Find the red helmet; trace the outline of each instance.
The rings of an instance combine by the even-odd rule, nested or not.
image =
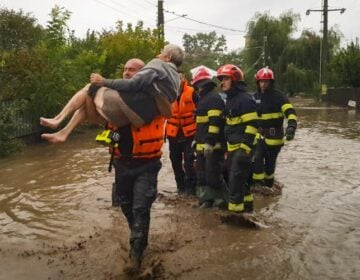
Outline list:
[[[256,73],[255,77],[257,81],[262,80],[275,80],[274,74],[272,70],[270,68],[266,67],[265,67],[261,69]]]
[[[235,65],[231,64],[226,64],[222,66],[217,70],[217,76],[219,80],[221,76],[230,76],[232,79],[232,81],[244,81],[244,75],[241,69]]]
[[[194,74],[191,83],[193,85],[198,82],[202,80],[207,80],[212,78],[211,74],[203,67],[200,67]]]

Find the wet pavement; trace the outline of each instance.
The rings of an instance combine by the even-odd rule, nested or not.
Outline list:
[[[295,98],[293,102],[299,116],[299,127],[294,141],[286,143],[279,157],[275,179],[284,185],[281,197],[255,197],[255,215],[269,227],[258,230],[225,223],[219,218],[221,211],[197,209],[195,198],[178,198],[175,193],[175,184],[166,148],[159,179],[159,197],[153,207],[149,247],[146,254],[145,267],[152,268],[159,259],[161,264],[146,277],[157,279],[360,279],[360,273],[360,187],[360,174],[358,170],[360,155],[360,113],[342,108],[325,106],[306,99]],[[96,130],[87,130],[74,134],[66,144],[52,145],[45,143],[31,145],[22,153],[0,160],[0,279],[126,279],[121,270],[127,257],[128,243],[128,231],[126,223],[119,210],[111,207],[111,186],[114,174],[107,172],[108,158],[107,149],[95,143]]]

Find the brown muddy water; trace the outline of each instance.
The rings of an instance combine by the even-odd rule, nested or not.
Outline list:
[[[299,126],[295,141],[287,143],[281,152],[275,178],[284,185],[281,197],[255,197],[255,215],[269,227],[258,230],[221,223],[217,210],[198,210],[194,198],[177,198],[171,167],[165,147],[163,165],[159,178],[159,197],[153,207],[149,246],[144,261],[145,270],[149,267],[148,279],[360,279],[360,175],[359,171],[360,153],[360,113],[337,107],[326,107],[308,100],[295,98],[293,101],[299,116]],[[97,131],[91,130],[76,134],[64,145],[51,145],[44,143],[29,146],[24,152],[0,161],[0,279],[129,279],[121,272],[128,253],[128,231],[126,223],[119,210],[111,207],[111,186],[114,174],[107,172],[108,157],[106,148],[97,145],[94,140]]]

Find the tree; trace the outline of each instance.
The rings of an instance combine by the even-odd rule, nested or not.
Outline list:
[[[28,49],[36,45],[43,36],[44,34],[42,27],[35,22],[38,21],[29,14],[24,14],[20,9],[19,13],[12,10],[2,9],[0,11],[0,52],[8,51],[12,51],[22,49]]]
[[[47,40],[50,46],[57,48],[61,46],[66,44],[69,37],[71,37],[72,31],[71,32],[66,22],[71,18],[71,12],[62,7],[55,5],[50,14],[51,18],[49,22],[48,20],[47,27]]]
[[[16,12],[12,10],[2,9],[0,11],[0,82],[1,86],[0,91],[0,156],[8,155],[17,150],[22,146],[21,140],[15,138],[17,129],[20,126],[24,127],[25,123],[19,123],[26,102],[20,99],[15,99],[18,89],[24,86],[25,81],[20,79],[21,75],[20,71],[30,71],[23,62],[31,59],[30,52],[42,39],[45,33],[43,28],[36,23],[36,19],[30,16],[30,14],[24,14],[22,11]]]
[[[226,42],[224,35],[218,36],[215,31],[208,33],[198,33],[195,35],[184,34],[183,39],[183,44],[185,51],[187,55],[183,68],[187,70],[200,65],[204,65],[211,68],[215,69],[219,66],[220,58],[224,53],[227,49]]]
[[[125,29],[122,22],[120,20],[117,24],[117,29],[114,31],[104,31],[100,36],[100,40],[99,44],[103,54],[107,54],[102,71],[102,74],[107,77],[116,78],[120,76],[120,69],[124,66],[125,62],[131,58],[138,57],[146,62],[155,57],[161,50],[163,43],[158,37],[157,30],[145,29],[142,22],[138,22],[135,27],[131,24],[127,24]]]
[[[276,64],[279,58],[291,39],[291,35],[296,29],[296,25],[299,20],[299,15],[293,13],[291,11],[281,14],[279,19],[272,17],[267,13],[262,14],[258,13],[255,16],[248,24],[248,31],[246,37],[246,41],[245,62],[248,66],[252,65],[256,62],[255,68],[260,68],[268,65],[270,66]]]
[[[249,22],[246,46],[242,54],[244,58],[245,68],[245,72],[249,73],[250,77],[259,69],[267,65],[275,71],[277,86],[282,90],[302,92],[312,92],[314,88],[318,87],[320,67],[320,49],[321,37],[310,30],[304,30],[299,38],[296,39],[292,38],[292,34],[296,29],[297,22],[300,20],[300,16],[289,11],[283,14],[278,18],[270,17],[267,13],[261,14],[256,14],[253,20]],[[331,29],[328,35],[328,51],[330,59],[338,48],[340,40],[339,32]],[[250,81],[250,85],[254,85],[254,81]]]
[[[330,77],[329,81],[331,81],[331,85],[341,87],[347,86],[354,87],[360,87],[360,48],[358,44],[354,44],[352,41],[347,47],[342,49],[336,54],[334,56],[331,62],[331,70]]]

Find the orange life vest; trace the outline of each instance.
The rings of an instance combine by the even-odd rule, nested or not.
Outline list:
[[[165,120],[162,116],[157,116],[151,123],[138,128],[131,126],[131,129],[133,144],[132,154],[130,156],[133,158],[152,158],[159,157],[163,154],[161,150],[164,142],[164,126]],[[116,143],[114,145],[110,145],[109,153],[114,153],[115,158],[122,158],[121,149]],[[109,124],[107,126],[109,129],[116,130],[116,127]],[[127,154],[126,157],[130,157]]]
[[[180,97],[180,100],[172,103],[172,117],[167,120],[166,129],[166,136],[175,138],[178,134],[180,128],[181,129],[185,137],[189,137],[194,135],[196,131],[196,121],[194,116],[195,108],[195,104],[193,100],[193,95],[194,89],[186,84],[187,82],[184,83],[183,91]]]

